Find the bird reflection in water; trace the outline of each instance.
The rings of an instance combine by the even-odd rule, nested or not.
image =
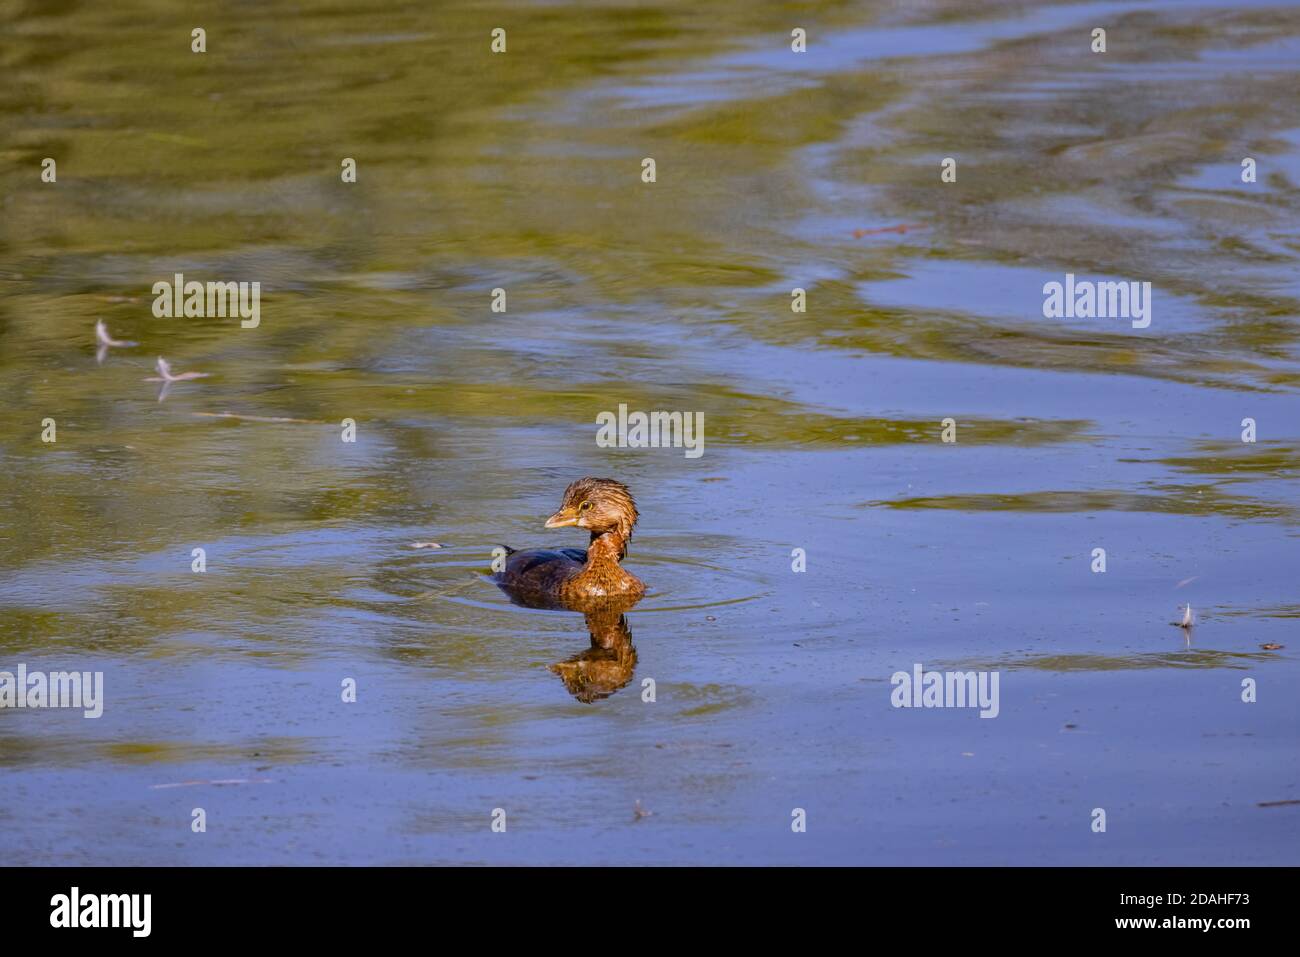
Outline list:
[[[569,693],[580,702],[589,703],[609,697],[630,682],[637,662],[637,655],[623,608],[608,606],[584,611],[585,622],[590,635],[590,647],[564,661],[549,665],[550,670],[559,675]]]
[[[513,603],[526,607],[576,611],[583,613],[590,640],[588,647],[566,659],[548,666],[551,671],[559,676],[570,694],[581,703],[592,703],[609,697],[627,685],[632,679],[637,661],[637,654],[625,613],[639,601],[640,597],[577,599],[563,602],[535,595],[513,593],[505,586],[501,586]]]

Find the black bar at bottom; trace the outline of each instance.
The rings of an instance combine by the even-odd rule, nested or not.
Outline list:
[[[1285,931],[1295,869],[1255,868],[1005,868],[935,869],[903,868],[487,869],[9,868],[0,873],[0,910],[7,945],[32,937],[137,940],[243,946],[280,940],[336,946],[347,941],[403,940],[413,931],[435,929],[543,942],[557,930],[588,934],[596,947],[627,932],[647,939],[687,924],[735,942],[787,926],[792,931],[845,931],[860,939],[873,931],[912,927],[926,942],[988,940],[987,933],[1050,932],[1065,940],[1099,937],[1182,941],[1192,936],[1228,944]]]

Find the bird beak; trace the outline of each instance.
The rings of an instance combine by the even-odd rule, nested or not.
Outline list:
[[[565,510],[562,509],[546,520],[544,528],[551,529],[576,525],[577,523],[577,518],[575,514],[570,511],[567,515]]]

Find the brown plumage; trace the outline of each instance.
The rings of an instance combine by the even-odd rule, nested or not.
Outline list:
[[[549,529],[574,526],[589,530],[591,538],[587,549],[508,551],[505,569],[494,578],[500,587],[522,604],[569,607],[602,598],[638,598],[645,593],[645,585],[620,566],[639,514],[627,486],[612,479],[585,477],[570,484],[565,491],[560,509],[547,520],[544,527]]]

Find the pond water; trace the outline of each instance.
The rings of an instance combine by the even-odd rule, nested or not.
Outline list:
[[[0,854],[7,863],[184,864],[352,863],[1300,864],[1300,593],[1300,362],[1300,5],[1275,3],[828,3],[792,11],[712,0],[647,4],[241,4],[197,19],[167,3],[19,2],[0,10],[0,670],[103,671],[104,711],[0,709]],[[581,546],[576,530],[543,530],[570,480],[606,474],[629,484],[642,514],[625,564],[650,590],[621,622],[620,689],[583,701],[552,668],[592,645],[583,615],[515,606],[488,579],[494,546]],[[918,666],[1000,674],[1000,713],[892,707],[892,674]],[[1044,317],[1042,285],[1066,277],[1151,283],[1152,321]],[[173,277],[262,283],[258,326],[218,317],[155,318],[153,284]],[[598,447],[595,417],[619,407],[704,414],[705,449]],[[205,379],[151,384],[156,356]],[[94,355],[96,320],[128,346]],[[1090,52],[1092,28],[1107,29],[1107,53]],[[808,52],[791,52],[792,28],[807,29]],[[489,50],[494,27],[507,29],[507,53]],[[206,29],[206,53],[191,53],[192,28]]]

